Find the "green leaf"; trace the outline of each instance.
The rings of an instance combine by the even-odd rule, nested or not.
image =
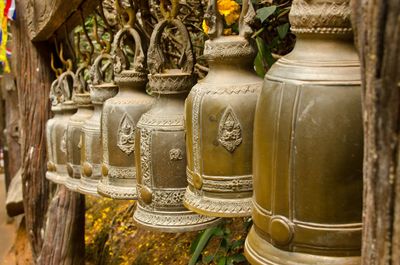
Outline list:
[[[227,264],[228,265],[233,265],[233,264],[242,262],[246,261],[246,259],[243,254],[239,253],[237,254],[236,254],[232,256],[228,257]]]
[[[260,52],[259,51],[256,57],[254,62],[255,70],[258,76],[260,76],[262,78],[264,77],[266,73],[263,62],[262,56]]]
[[[277,28],[278,34],[281,39],[284,39],[288,32],[289,28],[289,23],[284,23],[286,24],[279,25]]]
[[[273,5],[265,7],[259,9],[256,11],[257,15],[258,18],[263,22],[276,11],[277,8],[276,5]]]
[[[207,229],[201,234],[201,235],[196,245],[195,250],[188,264],[189,265],[195,265],[201,253],[204,249],[211,237],[214,235],[223,233],[222,229],[219,227],[212,227]]]
[[[256,39],[257,46],[258,50],[258,53],[255,60],[255,69],[257,73],[260,77],[264,77],[265,74],[265,70],[272,66],[272,65],[275,61],[273,57],[269,48],[261,37],[257,36]]]
[[[242,247],[244,246],[245,240],[241,239],[239,240],[237,240],[232,243],[231,248],[232,250],[233,248],[233,250],[237,248]]]
[[[222,257],[221,260],[220,258],[217,264],[218,265],[226,265],[227,258],[226,257]]]
[[[190,249],[190,254],[193,254],[197,247],[200,239],[202,235],[202,233],[203,235],[205,231],[203,231],[199,233],[198,234],[195,239],[191,244]]]
[[[202,262],[205,264],[209,264],[213,259],[213,255],[206,255],[202,257]]]

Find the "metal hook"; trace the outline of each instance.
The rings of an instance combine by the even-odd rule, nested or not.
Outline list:
[[[56,68],[54,64],[54,55],[55,54],[51,53],[51,67],[55,74],[57,78],[59,77],[62,72],[63,72],[61,68]]]
[[[160,0],[160,11],[164,18],[168,20],[176,18],[179,11],[179,0],[171,0],[171,9],[167,11],[167,7],[166,0]]]
[[[72,65],[73,67],[72,60],[70,59],[65,60],[63,56],[63,46],[61,42],[60,45],[60,50],[59,57],[61,61],[66,67],[66,68],[68,71],[72,71]]]
[[[102,48],[102,52],[109,53],[111,49],[111,43],[103,39],[100,39],[98,35],[98,27],[97,18],[95,14],[94,18],[93,33],[95,40],[99,43]],[[112,34],[110,33],[111,38],[112,38]]]
[[[135,22],[136,14],[131,2],[131,6],[126,8],[123,8],[119,0],[116,0],[115,2],[115,6],[118,14],[119,14],[120,19],[122,22],[122,26],[126,26],[134,28],[133,27]]]

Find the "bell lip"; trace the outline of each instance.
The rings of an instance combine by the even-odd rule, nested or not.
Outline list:
[[[151,93],[160,94],[175,94],[188,93],[195,84],[196,84],[197,80],[196,75],[191,73],[186,73],[180,70],[175,71],[170,71],[162,73],[150,74],[148,75],[149,85],[149,89]]]
[[[137,203],[135,211],[133,215],[134,220],[138,226],[146,230],[157,232],[174,233],[186,232],[203,230],[207,228],[216,226],[222,222],[224,218],[210,217],[209,221],[200,222],[196,224],[185,225],[169,226],[153,223],[149,223],[142,220],[137,216],[141,211],[155,216],[157,215],[161,218],[168,216],[170,218],[174,219],[179,220],[183,212],[171,212],[165,211],[150,212],[143,209],[139,206],[139,203]],[[194,212],[190,211],[186,211],[186,215],[200,215]],[[160,212],[159,216],[155,213]]]
[[[341,256],[322,256],[310,254],[280,250],[268,242],[264,240],[257,234],[253,225],[245,240],[244,253],[247,260],[253,265],[261,265],[265,264],[276,265],[315,265],[319,264],[334,265],[361,265],[361,256],[349,256],[345,257]],[[253,248],[251,243],[253,240],[253,244],[259,246],[262,253],[258,252],[255,248]]]
[[[80,194],[98,197],[102,197],[98,194],[97,190],[97,186],[99,181],[99,179],[93,179],[85,177],[82,174],[79,183],[77,187],[77,192],[82,193]]]
[[[108,177],[104,177],[99,180],[97,187],[97,190],[98,194],[104,197],[105,197],[117,200],[137,200],[138,196],[136,189],[136,185],[132,185],[132,187],[128,187],[108,184],[109,180]],[[132,179],[134,183],[136,183],[136,179]]]
[[[204,215],[216,217],[225,217],[229,218],[240,217],[246,217],[251,216],[252,202],[252,197],[237,199],[226,199],[223,201],[216,198],[208,198],[203,196],[199,196],[194,193],[188,185],[185,194],[183,204],[186,208],[194,212]],[[217,206],[218,209],[225,208],[224,211],[214,211],[200,206],[206,204]],[[230,205],[229,201],[235,202],[235,205]],[[244,210],[238,212],[237,208],[244,209]],[[195,201],[188,197],[196,197]]]

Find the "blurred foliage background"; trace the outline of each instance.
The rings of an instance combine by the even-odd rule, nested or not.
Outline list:
[[[248,264],[243,255],[244,240],[251,225],[251,218],[242,218],[226,219],[220,226],[203,231],[173,234],[152,232],[137,227],[132,218],[135,205],[132,201],[115,201],[107,199],[101,199],[88,196],[87,200],[85,241],[86,245],[86,264],[120,264],[124,265],[171,264],[214,264],[221,265]],[[290,31],[288,16],[292,0],[252,0],[258,19],[252,36],[258,48],[258,54],[254,61],[254,69],[262,78],[275,61],[292,50],[295,42],[295,37]],[[85,37],[83,26],[76,27],[74,36],[75,50],[83,52],[90,50],[90,41],[94,46],[94,57],[102,51],[101,42],[111,42],[114,35],[120,27],[120,19],[116,11],[112,0],[105,0],[94,14],[84,19],[84,24],[88,37]],[[182,20],[189,30],[197,61],[194,69],[201,79],[208,73],[208,66],[202,55],[205,40],[207,40],[207,28],[203,20],[204,14],[207,4],[207,0],[180,0],[180,10],[178,18]],[[156,23],[162,19],[159,0],[123,0],[123,5],[133,7],[136,12],[135,28],[141,33],[144,45],[148,46],[151,33]],[[218,0],[218,10],[224,18],[224,35],[238,34],[238,22],[242,1],[238,0]],[[177,67],[183,46],[180,37],[175,28],[167,28],[163,35],[164,53],[171,67]],[[78,65],[84,61],[78,55],[74,62]],[[125,48],[133,55],[133,49],[129,45]]]

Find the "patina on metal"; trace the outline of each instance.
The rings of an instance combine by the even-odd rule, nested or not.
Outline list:
[[[204,216],[186,209],[183,205],[183,198],[187,184],[186,173],[185,131],[183,114],[184,110],[184,101],[188,92],[196,82],[196,77],[193,73],[194,65],[194,58],[189,34],[184,24],[176,18],[170,18],[161,21],[156,25],[152,34],[148,53],[149,81],[150,92],[157,98],[153,107],[141,117],[137,125],[136,136],[137,143],[135,147],[135,155],[137,172],[138,205],[134,213],[134,218],[137,223],[147,229],[165,232],[179,232],[203,229],[219,222],[220,218]],[[164,65],[165,60],[161,46],[161,35],[166,27],[175,27],[180,33],[180,42],[184,47],[182,52],[184,60],[179,62],[179,69],[169,69]]]
[[[113,81],[113,77],[112,56],[106,53],[101,53],[95,60],[91,68],[90,75],[90,82],[89,86],[90,90],[90,96],[94,109],[93,115],[87,120],[83,126],[82,133],[81,172],[81,178],[78,187],[78,192],[90,195],[97,196],[97,186],[101,176],[102,149],[101,132],[101,115],[104,102],[117,94],[118,88]]]
[[[360,264],[360,257],[362,222],[362,173],[363,139],[361,104],[360,71],[358,57],[353,46],[350,16],[349,0],[294,0],[290,15],[292,30],[297,35],[297,42],[293,51],[275,63],[266,76],[256,111],[254,141],[254,206],[252,214],[254,225],[247,238],[245,246],[246,257],[253,264],[307,264],[356,265]]]
[[[135,139],[136,125],[141,115],[149,110],[153,103],[153,98],[144,92],[147,81],[147,77],[145,52],[142,46],[140,36],[136,30],[132,27],[134,20],[134,14],[131,10],[128,14],[129,20],[122,29],[119,30],[115,36],[112,48],[113,50],[115,82],[119,88],[118,94],[114,97],[105,101],[102,114],[102,136],[103,154],[102,177],[98,185],[98,193],[104,196],[116,199],[137,199],[136,184],[136,170],[134,156]],[[129,39],[135,44],[130,46],[134,53],[134,57],[131,62],[124,45],[130,45],[125,39]]]
[[[46,127],[47,148],[48,152],[48,158],[46,178],[57,184],[65,184],[68,175],[67,168],[67,125],[71,117],[77,110],[75,103],[71,100],[74,74],[71,70],[68,70],[59,76],[57,80],[53,82],[51,87],[50,96],[52,103],[52,110],[55,116],[47,122]]]
[[[87,70],[87,66],[83,65],[76,70],[74,82],[74,93],[72,97],[72,100],[77,107],[77,111],[70,119],[67,126],[67,170],[69,177],[67,177],[65,185],[69,190],[76,191],[81,177],[81,161],[82,139],[82,129],[83,125],[93,114],[93,106],[91,103],[90,96],[87,89],[87,85],[83,76]]]
[[[205,215],[225,217],[247,216],[251,214],[252,178],[252,156],[254,115],[256,103],[262,84],[262,79],[257,76],[253,69],[253,61],[257,51],[253,41],[250,37],[253,31],[250,26],[255,18],[255,12],[250,1],[244,1],[241,15],[239,28],[240,34],[232,36],[222,36],[223,27],[216,1],[211,0],[205,17],[209,32],[210,40],[206,41],[204,53],[210,67],[209,74],[194,87],[186,100],[185,118],[187,131],[186,143],[187,151],[187,174],[189,185],[186,191],[184,201],[185,206],[191,210]]]

